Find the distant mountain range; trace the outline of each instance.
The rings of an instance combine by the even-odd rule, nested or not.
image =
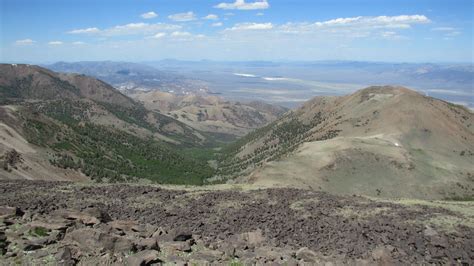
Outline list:
[[[59,62],[49,65],[45,65],[47,68],[57,72],[76,73],[91,76],[104,81],[123,91],[132,90],[159,90],[182,94],[189,93],[203,93],[208,91],[205,83],[198,80],[189,79],[181,75],[176,74],[169,71],[161,71],[148,65],[125,62],[101,61],[85,61],[83,62]]]

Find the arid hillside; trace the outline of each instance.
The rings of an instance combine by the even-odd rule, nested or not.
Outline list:
[[[267,104],[260,102],[242,103],[226,101],[220,97],[214,96],[190,94],[191,95],[179,95],[158,91],[142,92],[144,91],[137,91],[129,96],[143,103],[149,110],[157,110],[197,129],[208,132],[228,134],[236,136],[242,136],[257,128],[261,127],[275,120],[288,110],[282,107]]]
[[[474,196],[474,116],[471,111],[463,107],[422,95],[414,91],[402,87],[378,86],[365,89],[344,97],[316,97],[297,110],[288,113],[281,119],[261,129],[255,131],[227,148],[221,164],[221,173],[222,177],[239,176],[231,182],[246,182],[268,186],[289,186],[309,188],[343,194],[361,194],[390,197],[445,198],[461,198]]]

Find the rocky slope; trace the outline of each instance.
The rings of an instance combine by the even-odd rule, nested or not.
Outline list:
[[[242,136],[257,128],[261,127],[275,120],[288,110],[285,108],[271,105],[259,102],[246,103],[242,103],[226,101],[219,97],[206,95],[188,94],[190,95],[179,95],[158,91],[143,92],[136,91],[129,96],[141,102],[150,110],[156,110],[165,113],[182,122],[202,131],[209,132],[227,134],[237,136]]]
[[[38,179],[71,180],[84,179],[86,175],[93,178],[111,180],[146,178],[161,182],[183,182],[200,183],[205,176],[211,175],[212,170],[207,166],[207,162],[201,162],[187,156],[183,149],[193,147],[201,147],[207,143],[206,137],[193,128],[159,112],[149,110],[104,82],[82,75],[56,73],[38,66],[1,64],[0,69],[0,157],[3,166],[0,172],[0,178],[17,179]],[[20,159],[13,161],[8,159],[11,153],[18,153]]]
[[[443,198],[472,197],[474,193],[474,168],[472,163],[474,154],[474,114],[466,108],[425,96],[405,88],[385,86],[386,87],[371,87],[343,97],[317,97],[309,101],[300,108],[287,114],[281,119],[250,134],[228,148],[221,164],[223,176],[234,175],[246,175],[236,181],[264,185],[295,186],[346,194],[359,193],[368,195],[394,197]]]
[[[97,265],[148,265],[167,263],[195,265],[268,265],[313,265],[332,264],[339,265],[454,264],[469,265],[473,263],[474,238],[472,203],[453,202],[449,203],[420,201],[404,202],[377,201],[355,196],[336,196],[321,192],[293,189],[237,190],[170,190],[155,186],[97,185],[91,186],[60,182],[0,182],[0,261],[10,264]]]

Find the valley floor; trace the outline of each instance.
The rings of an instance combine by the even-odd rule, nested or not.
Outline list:
[[[238,187],[223,189],[192,188],[188,187],[170,188],[157,186],[80,184],[62,182],[0,181],[0,265],[11,263],[81,265],[105,264],[144,265],[166,262],[182,264],[224,264],[239,265],[276,263],[290,265],[332,262],[336,264],[429,264],[474,264],[474,202],[454,202],[369,199],[357,196],[336,196],[321,192],[286,188],[270,189],[249,189]]]

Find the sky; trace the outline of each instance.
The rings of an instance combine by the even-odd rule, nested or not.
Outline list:
[[[474,9],[472,0],[251,0],[42,0],[0,0],[0,62],[16,62],[45,63],[59,61],[115,60],[139,62],[166,59],[236,61],[262,60],[277,61],[355,60],[366,61],[409,62],[473,62],[473,19]]]

